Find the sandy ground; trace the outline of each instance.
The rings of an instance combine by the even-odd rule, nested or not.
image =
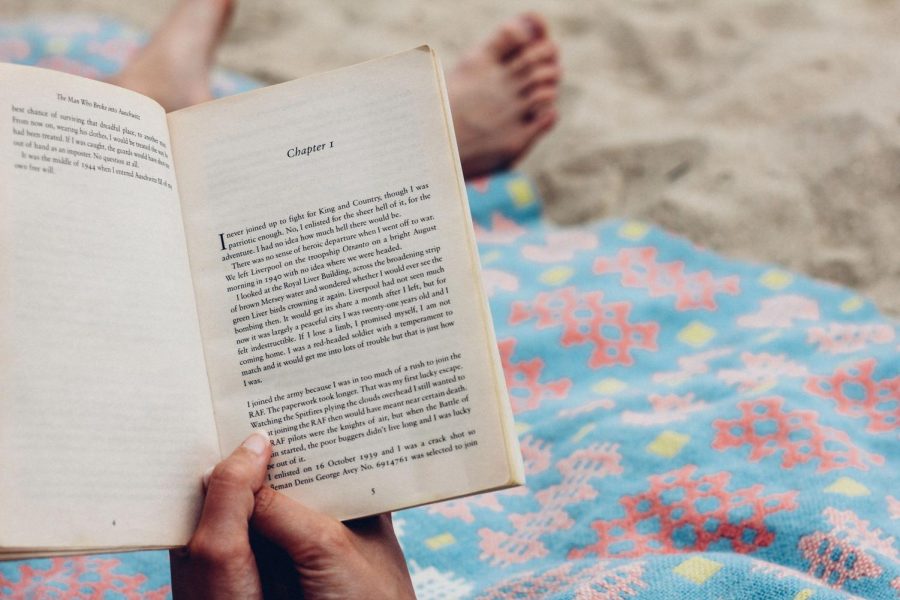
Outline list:
[[[564,224],[612,215],[647,219],[732,256],[776,263],[859,289],[892,315],[900,315],[900,2],[880,1],[632,0],[497,2],[470,0],[425,3],[408,0],[328,1],[246,0],[238,5],[235,23],[220,56],[220,63],[272,83],[398,51],[426,41],[438,49],[447,64],[504,18],[528,7],[545,13],[562,48],[566,73],[560,124],[521,166],[540,183],[552,218]],[[118,0],[2,0],[0,18],[76,10],[119,16],[146,29],[158,24],[170,2],[123,3]]]

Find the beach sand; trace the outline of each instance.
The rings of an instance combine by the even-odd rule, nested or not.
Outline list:
[[[434,46],[449,66],[464,47],[482,38],[502,19],[527,8],[545,13],[561,46],[566,71],[560,124],[521,166],[541,186],[551,218],[563,224],[610,216],[645,219],[733,257],[775,263],[860,290],[889,314],[900,315],[900,3],[888,1],[703,1],[671,0],[492,3],[474,0],[434,3],[393,0],[311,2],[270,0],[238,3],[234,26],[220,55],[220,64],[269,82],[277,82],[399,51],[426,42]],[[159,23],[170,3],[123,3],[116,0],[6,0],[0,8],[0,18],[77,10],[115,16],[149,30]]]

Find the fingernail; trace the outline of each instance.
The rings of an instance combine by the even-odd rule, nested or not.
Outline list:
[[[208,487],[209,481],[215,467],[211,466],[203,473],[202,478],[203,487],[205,488]]]
[[[243,442],[242,446],[247,449],[258,455],[262,455],[269,445],[269,436],[265,430],[257,430],[252,434]]]

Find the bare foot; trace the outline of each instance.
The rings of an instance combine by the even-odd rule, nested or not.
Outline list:
[[[113,78],[110,82],[142,93],[156,100],[169,112],[211,99],[210,82],[210,73],[215,51],[230,20],[232,9],[232,0],[180,0],[146,46],[138,52],[118,75]]]
[[[561,72],[556,44],[548,37],[546,23],[539,15],[529,13],[506,22],[484,43],[470,51],[447,76],[448,92],[464,176],[468,179],[510,166],[525,155],[532,144],[553,126],[557,118],[555,104]]]

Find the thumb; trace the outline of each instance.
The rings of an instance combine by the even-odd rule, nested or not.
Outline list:
[[[240,531],[246,536],[249,520],[253,512],[254,495],[261,487],[266,475],[266,469],[271,453],[271,445],[267,434],[263,431],[257,431],[252,434],[228,457],[215,466],[206,483],[207,491],[202,514],[197,530],[197,534],[209,535],[213,539],[227,539]]]

